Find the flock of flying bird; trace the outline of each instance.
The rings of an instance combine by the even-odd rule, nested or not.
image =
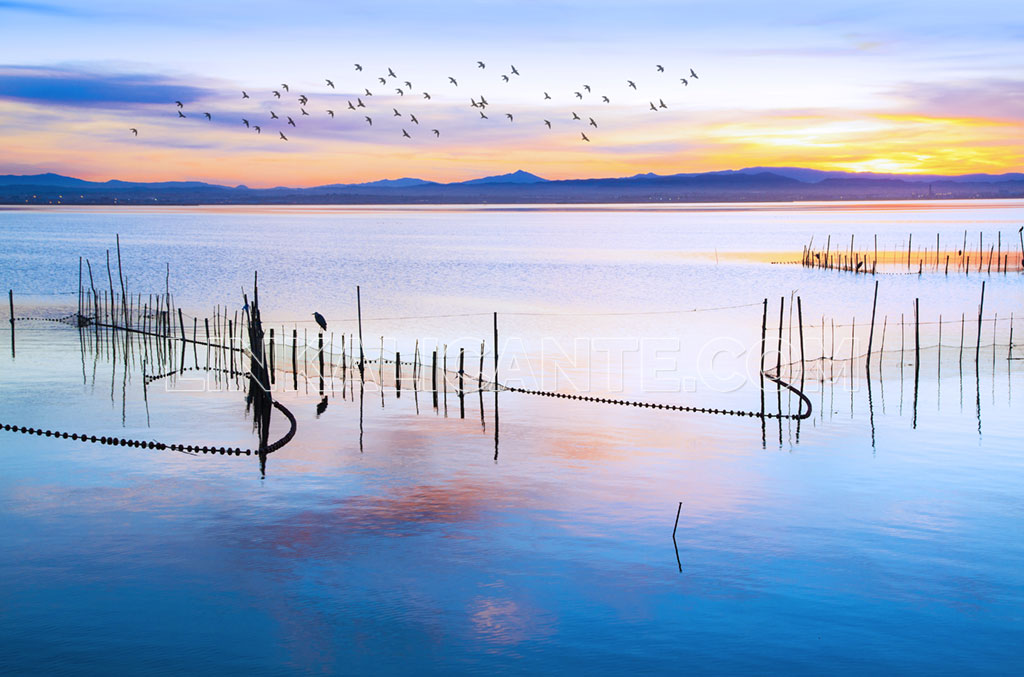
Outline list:
[[[298,112],[277,107],[281,114],[274,110],[274,102],[279,101],[283,107],[286,97],[293,96],[288,83],[281,83],[280,89],[271,90],[273,98],[267,110],[241,119],[240,123],[257,134],[262,134],[264,124],[278,124],[272,131],[277,131],[281,141],[288,141],[287,127],[298,129],[299,125],[292,116],[299,118],[312,116],[308,110],[310,98],[303,94],[296,97]],[[363,101],[375,95],[367,86],[362,94],[354,94],[346,102],[345,111],[358,113],[364,108],[363,119],[370,128],[374,125],[374,119],[369,113],[401,118],[418,128],[421,122],[414,113],[403,114],[395,107],[386,104],[391,110],[391,116],[377,108],[372,109]],[[377,78],[377,83],[390,89],[393,84],[396,96],[416,96],[412,82],[400,79],[390,67],[387,72]],[[469,106],[478,111],[480,120],[490,119],[486,111],[491,104],[483,94],[476,97],[471,96]],[[585,84],[578,90],[573,92],[573,100],[581,104],[590,103],[584,98],[594,96],[590,85]],[[573,110],[569,121],[583,123],[588,127],[599,128],[595,118],[588,115],[582,116]],[[651,98],[647,109],[655,112],[668,108],[663,98],[658,98],[657,103]],[[503,73],[500,77],[503,83],[510,83],[513,77],[520,77],[520,72],[512,64],[509,73]],[[681,86],[689,86],[691,81],[699,79],[698,75],[691,67],[687,76],[679,78]],[[189,118],[192,112],[186,113],[184,102],[175,100],[177,117],[181,119]],[[445,86],[458,87],[460,82],[454,77],[449,76]],[[209,112],[195,114],[212,123],[213,115]],[[324,109],[324,113],[334,120],[336,113],[335,109]],[[636,83],[632,80],[626,80],[625,86],[638,91]],[[335,83],[330,79],[325,79],[326,87],[336,91]],[[421,100],[429,101],[433,98],[429,92],[423,90]],[[600,95],[600,103],[605,104],[612,103],[608,95]],[[404,126],[401,130],[402,138],[414,138]],[[580,132],[581,142],[591,142],[585,130]],[[665,67],[659,64],[654,66],[657,73],[666,74]],[[511,123],[516,122],[513,114],[505,112],[504,117]],[[440,128],[431,128],[430,132],[437,138],[441,136]],[[552,96],[546,90],[543,94],[543,101],[553,101]],[[552,119],[542,119],[547,129],[552,129]],[[477,69],[486,69],[486,64],[482,61],[476,61]],[[353,65],[357,72],[363,72],[363,66],[357,63]],[[251,99],[244,89],[241,93],[241,99]],[[129,129],[134,136],[138,137],[138,127]]]

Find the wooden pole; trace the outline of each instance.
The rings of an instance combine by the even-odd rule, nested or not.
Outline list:
[[[802,318],[802,304],[801,297],[797,296],[798,319],[800,348],[801,372],[801,392],[803,391],[805,379],[805,360],[804,337]]]
[[[914,306],[915,310],[915,366],[920,365],[920,345],[919,324],[920,320],[919,313],[919,298],[915,298]]]
[[[269,354],[270,380],[271,384],[275,384],[275,332],[274,328],[270,328],[269,333]]]
[[[127,294],[122,269],[122,264],[119,239],[119,234],[116,235],[119,277],[120,284],[122,291],[122,308],[124,316],[124,323],[126,328],[128,327],[129,323],[126,298]]]
[[[498,364],[499,360],[498,341],[498,321],[497,312],[493,312],[493,346],[494,354],[493,358],[494,366],[494,381],[496,388],[498,383]]]
[[[459,363],[459,369],[458,373],[459,379],[459,393],[460,399],[464,393],[464,348],[460,348]]]
[[[877,301],[879,284],[877,280],[876,281],[874,291],[871,321],[869,333],[869,339],[867,361],[869,366],[870,362],[873,344],[873,335],[874,331],[877,305]]]
[[[976,366],[980,356],[980,345],[982,329],[983,309],[984,305],[985,281],[982,282],[981,299],[979,305],[978,324],[978,328],[976,346]]]
[[[319,374],[321,381],[324,377],[324,355],[323,350],[324,346],[323,333],[321,330],[318,334],[318,354]]]
[[[435,348],[432,354],[432,378],[431,382],[432,386],[432,390],[436,396],[437,390],[437,349]]]
[[[361,297],[360,286],[357,284],[357,313],[358,321],[359,343],[359,357],[360,355],[359,366],[361,380],[364,374],[364,359],[363,337],[361,315]]]
[[[185,327],[184,329],[183,316],[182,311],[180,307],[177,308],[179,318],[179,322],[181,333],[181,337],[183,342],[183,346],[186,340]]]
[[[13,299],[13,290],[9,288],[9,308],[10,316],[9,320],[11,327],[11,339],[12,357],[15,355],[15,319]]]
[[[297,329],[293,327],[293,333],[292,337],[293,341],[292,348],[292,359],[293,381],[293,387],[296,391],[297,389]]]

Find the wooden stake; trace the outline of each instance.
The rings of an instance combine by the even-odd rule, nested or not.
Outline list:
[[[876,313],[879,282],[876,280],[874,291],[873,301],[869,339],[867,361],[869,369],[873,343],[873,334],[874,330]]]

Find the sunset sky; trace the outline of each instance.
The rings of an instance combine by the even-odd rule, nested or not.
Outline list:
[[[227,184],[304,186],[413,176],[443,182],[525,169],[550,179],[717,170],[766,165],[859,171],[951,173],[1024,171],[1024,10],[1016,2],[720,2],[565,0],[558,2],[279,2],[219,3],[179,0],[173,3],[0,1],[0,174],[59,173],[95,180],[202,180]],[[485,96],[487,120],[469,103]],[[367,108],[346,109],[359,95]],[[243,125],[243,118],[263,129],[261,135]],[[297,96],[310,98],[303,117]],[[185,118],[178,118],[176,100],[183,101]]]

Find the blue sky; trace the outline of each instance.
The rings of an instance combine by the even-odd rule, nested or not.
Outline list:
[[[1021,171],[1024,100],[1024,10],[1009,2],[789,2],[471,2],[441,3],[214,2],[128,3],[103,1],[88,3],[0,2],[0,141],[8,150],[0,160],[0,173],[53,170],[94,178],[206,178],[230,183],[301,184],[415,175],[444,180],[522,168],[557,177],[719,169],[756,164],[802,164],[815,167],[912,171]],[[241,119],[262,119],[267,133],[280,131],[268,114],[278,102],[271,92],[285,82],[312,100],[302,127],[291,127],[287,149],[246,134]],[[413,84],[415,104],[388,84],[374,93],[373,128],[358,115],[327,115],[376,82],[388,67]],[[401,135],[411,113],[443,134]],[[482,93],[492,103],[483,122],[468,101]],[[174,99],[193,107],[186,122],[176,117]],[[212,112],[211,126],[193,125],[202,112]],[[653,114],[647,106],[660,98],[668,105]],[[522,76],[500,81],[514,63]],[[128,126],[140,129],[139,139],[125,134]],[[568,117],[579,112],[586,130]],[[595,90],[578,100],[584,84]],[[429,106],[419,94],[431,91]]]

